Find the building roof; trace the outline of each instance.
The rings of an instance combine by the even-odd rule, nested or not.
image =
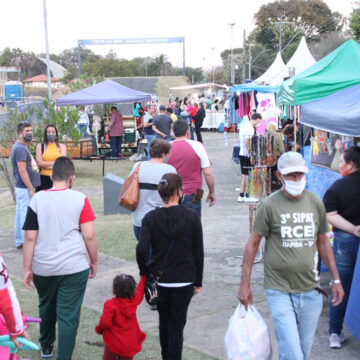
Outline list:
[[[41,74],[36,76],[23,80],[24,84],[26,82],[43,82],[47,83],[47,75],[43,74]],[[57,78],[52,77],[51,80],[51,82],[57,82],[60,80]]]
[[[65,76],[67,69],[65,68],[61,65],[52,60],[49,61],[50,70],[53,76],[59,79],[63,78]],[[46,59],[44,58],[39,57],[37,58],[45,64],[46,64]]]

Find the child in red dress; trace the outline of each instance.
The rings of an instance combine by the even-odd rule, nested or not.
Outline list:
[[[98,325],[95,330],[98,334],[102,334],[105,345],[103,360],[132,360],[134,355],[141,351],[142,343],[147,335],[140,330],[136,315],[137,306],[142,302],[144,296],[145,276],[142,276],[137,287],[134,278],[130,275],[122,274],[115,277],[113,284],[113,293],[115,297],[105,302],[102,316]]]

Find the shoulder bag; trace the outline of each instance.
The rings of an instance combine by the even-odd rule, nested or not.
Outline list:
[[[134,172],[125,180],[120,192],[118,201],[119,205],[127,209],[127,210],[134,211],[137,207],[139,199],[139,185],[138,174],[141,163],[139,163],[136,168]]]
[[[145,291],[145,298],[148,304],[152,306],[157,305],[158,301],[158,295],[157,286],[158,282],[162,275],[164,270],[164,267],[168,258],[170,252],[173,246],[174,240],[171,240],[167,253],[162,264],[161,268],[157,273],[157,275],[156,275],[149,273],[146,274]]]

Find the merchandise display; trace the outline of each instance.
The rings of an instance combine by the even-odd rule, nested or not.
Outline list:
[[[271,191],[271,170],[266,167],[255,167],[250,170],[249,177],[249,196],[261,200],[265,198]]]
[[[259,166],[267,166],[271,167],[275,165],[277,161],[277,157],[276,152],[274,148],[274,138],[275,134],[269,133],[263,136],[256,134],[251,137],[247,143],[248,151],[250,155],[250,161],[252,165]]]
[[[315,165],[321,166],[338,172],[339,168],[340,158],[343,151],[350,147],[354,145],[353,137],[345,136],[340,135],[331,133],[321,130],[315,130],[314,135],[311,139],[311,163]]]

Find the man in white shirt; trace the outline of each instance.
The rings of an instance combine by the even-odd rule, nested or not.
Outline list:
[[[247,123],[243,124],[240,128],[239,134],[240,146],[240,163],[242,176],[240,188],[240,193],[237,200],[239,202],[258,202],[257,198],[249,197],[248,191],[249,177],[249,170],[251,166],[250,159],[250,155],[247,146],[251,138],[255,133],[255,129],[260,123],[262,119],[261,114],[257,113],[251,115],[251,120]]]

